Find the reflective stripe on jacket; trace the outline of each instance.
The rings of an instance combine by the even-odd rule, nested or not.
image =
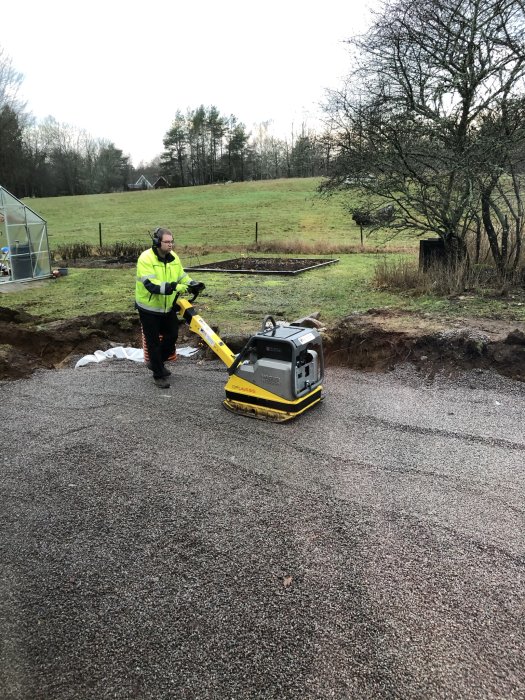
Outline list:
[[[150,312],[163,314],[171,311],[175,297],[175,292],[169,295],[164,294],[166,283],[188,283],[192,280],[184,271],[179,258],[176,253],[168,253],[164,260],[159,258],[155,249],[151,248],[143,252],[139,257],[137,263],[135,299],[137,308]]]

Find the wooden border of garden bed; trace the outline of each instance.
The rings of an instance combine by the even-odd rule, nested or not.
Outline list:
[[[217,272],[221,273],[254,274],[292,275],[296,275],[306,271],[333,264],[339,262],[339,259],[313,259],[310,261],[316,264],[294,270],[257,269],[252,268],[234,269],[226,267],[229,264],[244,259],[240,258],[236,258],[205,265],[200,265],[185,267],[185,271],[198,272]],[[269,261],[273,258],[259,258],[259,260]],[[291,262],[299,259],[290,258],[286,260]]]

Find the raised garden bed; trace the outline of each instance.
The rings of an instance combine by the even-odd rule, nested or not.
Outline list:
[[[243,273],[248,274],[266,274],[295,275],[310,270],[338,262],[338,259],[310,259],[288,258],[238,258],[199,265],[190,266],[185,268],[187,271]]]

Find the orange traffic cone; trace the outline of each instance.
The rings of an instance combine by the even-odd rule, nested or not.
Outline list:
[[[150,356],[149,358],[149,353],[147,347],[146,340],[143,332],[141,329],[142,344],[144,356],[144,361],[145,363],[149,362]],[[176,350],[176,348],[173,353],[168,359],[168,361],[174,361],[177,359]],[[161,341],[162,339],[162,334],[160,337]]]

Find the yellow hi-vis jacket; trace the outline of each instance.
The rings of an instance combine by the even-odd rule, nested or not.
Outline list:
[[[137,309],[152,313],[164,314],[171,311],[175,297],[175,292],[169,295],[165,294],[166,283],[178,284],[180,283],[187,284],[192,280],[184,271],[179,258],[175,253],[168,253],[164,259],[159,258],[155,248],[149,248],[138,257],[137,265],[135,299]]]

